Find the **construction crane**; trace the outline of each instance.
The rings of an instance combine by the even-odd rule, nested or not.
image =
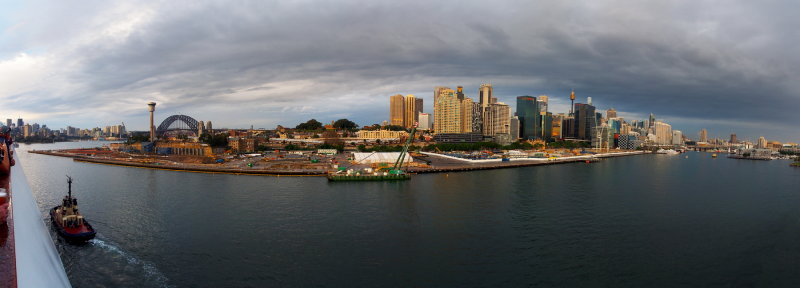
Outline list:
[[[401,169],[405,158],[408,152],[408,149],[413,140],[416,131],[417,125],[415,124],[412,128],[408,138],[407,138],[402,150],[391,171],[390,169],[390,174],[400,174],[405,173]]]

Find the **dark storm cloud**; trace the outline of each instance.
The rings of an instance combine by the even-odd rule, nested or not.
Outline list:
[[[74,58],[77,69],[68,73],[67,81],[82,84],[78,92],[42,98],[57,102],[103,103],[112,98],[128,98],[132,104],[157,99],[164,114],[178,111],[233,126],[257,126],[292,125],[312,117],[325,121],[344,116],[364,125],[387,119],[388,95],[414,93],[426,99],[426,111],[432,107],[432,87],[464,85],[472,98],[480,82],[492,82],[500,99],[513,104],[513,96],[550,94],[552,101],[563,104],[570,89],[575,89],[581,102],[590,95],[601,108],[615,108],[632,114],[645,115],[649,113],[689,126],[687,134],[705,125],[722,130],[759,132],[753,127],[742,127],[742,122],[780,126],[787,135],[769,135],[796,141],[798,129],[788,125],[795,118],[793,108],[800,105],[797,80],[798,60],[792,49],[798,42],[797,22],[792,13],[800,6],[791,2],[674,1],[663,3],[642,3],[635,1],[598,1],[574,3],[562,1],[513,1],[496,3],[455,1],[352,2],[346,1],[248,1],[203,3],[172,1],[130,6],[130,11],[150,11],[121,39],[80,42],[60,56]],[[129,118],[144,115],[139,106],[119,112]],[[102,14],[108,10],[123,11],[105,7],[91,13]]]

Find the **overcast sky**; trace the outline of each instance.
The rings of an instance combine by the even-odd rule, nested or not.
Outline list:
[[[800,106],[800,57],[797,53],[800,42],[800,1],[313,1],[34,1],[4,2],[0,10],[0,118],[19,117],[55,128],[71,125],[85,128],[125,123],[129,130],[146,130],[148,120],[146,102],[156,101],[156,122],[176,113],[214,122],[214,126],[230,128],[292,126],[311,118],[326,122],[346,117],[363,126],[387,120],[390,94],[413,94],[425,100],[425,112],[432,112],[433,86],[464,86],[468,97],[476,98],[480,83],[492,83],[496,97],[514,107],[516,95],[550,95],[551,112],[567,112],[569,104],[568,93],[574,88],[580,103],[590,96],[599,109],[615,108],[628,120],[645,119],[650,112],[695,139],[700,128],[708,128],[710,136],[726,138],[731,132],[751,141],[760,136],[781,141],[800,142],[797,111]]]

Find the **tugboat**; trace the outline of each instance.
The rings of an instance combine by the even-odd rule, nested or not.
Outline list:
[[[50,214],[54,226],[62,237],[68,241],[73,242],[85,242],[94,238],[96,234],[96,232],[86,219],[79,213],[77,202],[77,200],[71,196],[71,187],[72,181],[71,177],[67,176],[68,180],[68,195],[63,198],[62,204],[51,209]]]

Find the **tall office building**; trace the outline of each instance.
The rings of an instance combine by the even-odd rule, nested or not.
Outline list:
[[[575,103],[575,125],[575,129],[573,133],[574,138],[582,140],[586,140],[590,141],[593,140],[594,130],[597,124],[596,118],[595,107],[591,105],[579,103]]]
[[[495,136],[499,134],[510,134],[510,123],[511,115],[509,106],[501,102],[497,102],[489,105],[486,109],[484,115],[484,124],[483,135],[490,136]]]
[[[736,134],[731,134],[730,137],[729,143],[734,144],[738,143],[737,136]]]
[[[461,133],[469,133],[473,132],[473,104],[475,104],[472,99],[468,98],[462,98],[461,101],[462,112],[461,113],[462,120],[461,122],[462,128]]]
[[[475,102],[470,99],[472,103],[471,114],[471,124],[472,126],[470,130],[472,132],[478,133],[482,133],[483,129],[483,110],[480,103]]]
[[[510,124],[511,140],[514,141],[521,138],[520,120],[518,116],[513,116],[510,120]]]
[[[672,143],[673,134],[672,130],[671,125],[660,121],[655,121],[654,128],[656,139],[656,145],[671,145]]]
[[[617,117],[617,111],[613,108],[606,110],[606,119],[618,118]]]
[[[540,138],[540,111],[536,97],[528,96],[518,96],[517,99],[516,114],[520,122],[520,137],[526,140],[531,140]]]
[[[22,126],[22,132],[24,137],[26,138],[32,136],[33,133],[31,125],[26,124]]]
[[[539,127],[541,139],[546,140],[546,141],[552,139],[552,129],[553,115],[551,112],[547,112],[542,115],[540,115],[540,123]]]
[[[11,127],[13,123],[13,120],[11,119],[7,119],[6,122],[6,126]]]
[[[563,137],[562,130],[562,124],[566,116],[562,113],[558,113],[560,114],[553,115],[551,127],[551,138],[557,139],[561,139]]]
[[[561,132],[562,134],[561,139],[577,139],[576,134],[578,129],[576,123],[575,115],[574,110],[569,116],[563,117],[562,122]]]
[[[22,118],[18,118],[17,120],[16,127],[20,128],[21,129],[24,125],[23,119]]]
[[[390,97],[390,119],[391,125],[404,126],[404,119],[405,115],[404,114],[405,98],[402,94],[397,94]]]
[[[415,114],[417,115],[415,119],[418,121],[418,115],[424,111],[423,108],[423,99],[419,98],[416,98],[415,103],[415,107],[414,105],[415,110]]]
[[[537,97],[538,106],[540,114],[541,115],[545,115],[548,111],[548,107],[549,97],[545,95],[541,95]]]
[[[454,90],[448,88],[446,89],[439,89],[439,94],[436,98],[434,110],[434,131],[436,134],[449,133],[461,133],[462,128],[461,121],[462,119],[461,114],[462,110],[461,101],[458,100]]]
[[[465,98],[465,96],[463,92],[463,86],[457,86],[456,94],[458,99],[460,100],[464,100]]]
[[[701,129],[699,135],[699,142],[708,142],[708,133],[706,129]]]
[[[408,94],[410,95],[405,96],[403,111],[403,122],[402,126],[406,128],[410,128],[417,122],[418,118],[418,112],[416,107],[417,101],[414,95]]]
[[[491,84],[481,84],[480,88],[479,89],[479,102],[484,110],[488,108],[488,106],[496,101],[493,96],[493,89]]]

